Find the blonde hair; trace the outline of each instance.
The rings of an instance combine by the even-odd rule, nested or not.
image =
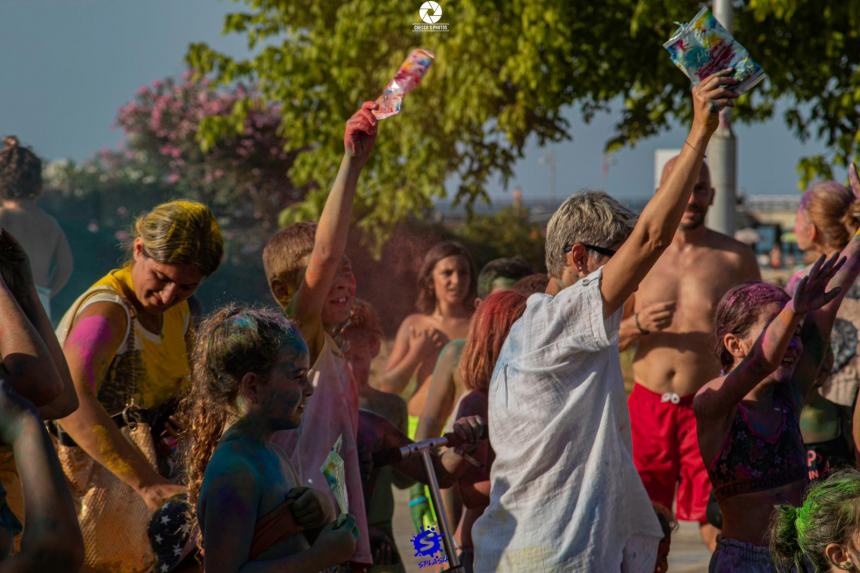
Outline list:
[[[149,212],[137,218],[134,225],[134,237],[142,240],[144,254],[160,263],[167,264],[191,264],[197,267],[204,276],[208,276],[215,272],[220,264],[223,254],[223,239],[220,228],[211,210],[201,203],[185,200],[175,200],[157,206]]]
[[[583,191],[573,195],[564,202],[553,215],[547,226],[546,245],[546,266],[550,277],[561,278],[565,263],[564,248],[578,242],[616,250],[626,239],[635,225],[636,217],[633,213],[603,191]]]
[[[290,292],[294,293],[298,288],[303,273],[308,263],[307,259],[313,250],[317,225],[313,222],[302,222],[291,225],[273,235],[265,245],[262,255],[264,269],[270,289],[274,280],[279,279],[286,282]]]
[[[856,199],[852,191],[835,181],[824,181],[812,185],[804,194],[799,205],[807,215],[810,221],[821,234],[820,244],[825,247],[840,249],[845,247],[860,225],[860,203]]]

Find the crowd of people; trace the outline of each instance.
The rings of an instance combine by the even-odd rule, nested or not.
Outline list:
[[[418,273],[416,313],[403,318],[383,365],[380,356],[385,342],[376,308],[355,296],[362,278],[345,255],[357,183],[377,139],[376,103],[367,102],[346,122],[343,159],[318,222],[291,225],[271,237],[261,255],[274,304],[228,304],[201,317],[189,300],[221,262],[225,244],[214,214],[201,203],[178,200],[159,205],[137,218],[125,265],[110,271],[79,296],[53,331],[48,301],[70,276],[71,255],[57,224],[32,202],[41,190],[41,163],[34,153],[9,136],[0,155],[0,456],[0,571],[183,572],[349,571],[404,572],[407,552],[394,541],[395,488],[410,489],[408,504],[417,534],[448,516],[464,572],[511,571],[665,572],[675,520],[695,522],[711,555],[711,572],[839,571],[860,568],[860,474],[857,470],[860,321],[860,183],[852,166],[850,188],[829,180],[806,191],[797,214],[797,243],[815,259],[783,288],[763,282],[751,249],[704,226],[714,192],[704,158],[721,110],[736,98],[730,73],[721,70],[692,89],[693,121],[680,153],[664,167],[659,188],[638,217],[602,191],[576,192],[561,205],[547,225],[545,275],[512,254],[478,269],[467,248],[450,240],[429,248]],[[431,507],[422,460],[391,453],[447,431],[451,445],[433,451],[432,463],[445,503]],[[618,354],[633,349],[633,391],[626,392]]]

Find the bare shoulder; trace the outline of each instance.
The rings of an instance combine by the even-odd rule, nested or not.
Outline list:
[[[433,322],[430,316],[420,313],[414,313],[407,316],[403,321],[400,328],[402,330],[408,329],[410,327],[418,329],[433,326]]]
[[[99,331],[101,340],[112,342],[121,341],[125,334],[128,322],[128,316],[124,307],[117,302],[105,301],[97,301],[85,307],[76,317],[72,328],[72,332],[84,324],[93,325],[88,327],[87,333],[94,329]]]
[[[727,235],[710,229],[706,238],[706,243],[710,249],[717,251],[718,256],[725,259],[725,263],[733,266],[738,270],[743,270],[751,268],[757,268],[757,264],[753,250],[750,246]]]
[[[723,384],[726,377],[724,374],[705,383],[695,394],[693,403],[694,409],[697,415],[707,410],[708,405]]]

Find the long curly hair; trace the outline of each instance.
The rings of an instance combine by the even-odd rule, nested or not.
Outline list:
[[[180,408],[185,417],[184,424],[186,430],[184,454],[184,464],[188,481],[188,493],[192,525],[197,523],[196,507],[206,468],[228,423],[240,415],[235,406],[241,379],[246,373],[253,372],[265,377],[274,366],[281,348],[303,338],[296,325],[284,317],[281,312],[268,309],[256,309],[230,304],[212,313],[201,324],[192,356],[192,385]]]

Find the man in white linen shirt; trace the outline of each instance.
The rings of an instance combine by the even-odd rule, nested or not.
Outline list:
[[[513,326],[498,359],[489,391],[489,438],[497,456],[491,470],[490,504],[473,528],[476,573],[503,571],[519,573],[568,571],[653,573],[662,530],[632,461],[630,425],[618,356],[617,339],[623,304],[673,238],[701,168],[706,146],[718,123],[718,112],[737,97],[731,88],[737,84],[728,71],[715,73],[693,89],[693,125],[672,173],[644,209],[632,230],[633,214],[603,192],[575,193],[559,208],[548,224],[546,243],[548,273],[555,284],[547,294],[531,295],[524,314]]]

